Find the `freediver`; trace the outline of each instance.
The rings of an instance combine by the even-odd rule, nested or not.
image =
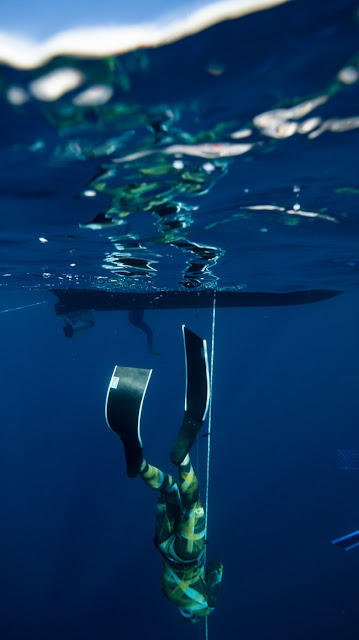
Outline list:
[[[162,590],[166,598],[176,605],[183,616],[190,622],[194,623],[214,612],[223,571],[223,563],[218,559],[212,559],[205,568],[205,536],[206,524],[204,510],[200,500],[198,482],[190,461],[189,452],[204,421],[207,412],[209,397],[207,352],[205,342],[183,326],[185,345],[187,380],[185,410],[183,422],[170,456],[171,461],[178,467],[179,478],[178,482],[170,475],[149,464],[144,458],[139,423],[142,404],[152,370],[116,367],[110,382],[106,402],[106,416],[109,427],[121,438],[124,448],[127,466],[127,476],[132,477],[139,475],[148,486],[158,492],[154,544],[163,557]]]
[[[76,334],[80,334],[84,331],[93,327],[95,323],[91,310],[85,309],[81,310],[71,311],[61,314],[64,320],[63,333],[66,338],[71,338]],[[158,355],[158,353],[153,346],[153,332],[151,328],[144,319],[144,309],[133,309],[128,311],[128,319],[131,324],[145,333],[147,342],[148,353],[152,355]]]

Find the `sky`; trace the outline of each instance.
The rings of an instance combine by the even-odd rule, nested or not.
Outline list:
[[[49,2],[49,0],[34,0],[30,3],[26,0],[16,0],[12,2],[1,2],[0,15],[1,30],[38,39],[46,38],[60,31],[81,26],[91,26],[111,24],[120,24],[144,22],[181,12],[191,11],[209,3],[202,0],[196,0],[192,3],[185,0],[157,0],[134,0],[130,2],[122,0],[102,0],[98,2],[83,0],[55,2]]]
[[[230,19],[287,2],[288,0],[197,0],[189,4],[188,0],[175,0],[169,4],[164,0],[155,0],[151,3],[140,0],[117,3],[113,0],[104,0],[100,3],[80,1],[70,4],[69,0],[54,4],[40,0],[36,0],[30,4],[23,3],[9,4],[0,8],[0,61],[21,68],[30,68],[39,66],[56,55],[82,55],[109,56],[145,46],[156,47],[200,31],[220,21]]]

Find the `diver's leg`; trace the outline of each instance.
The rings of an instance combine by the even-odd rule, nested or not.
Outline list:
[[[177,484],[172,476],[164,473],[155,467],[149,464],[144,460],[139,474],[146,484],[151,488],[157,490],[159,494],[156,513],[155,541],[159,544],[163,542],[169,538],[175,530],[177,522],[181,512],[181,502]]]
[[[147,342],[148,352],[157,355],[153,348],[153,332],[149,325],[145,322],[144,317],[144,310],[140,309],[132,309],[134,310],[129,310],[128,317],[130,323],[136,327],[140,329],[146,334],[146,338]]]
[[[182,500],[183,509],[188,510],[199,501],[199,488],[198,481],[192,466],[189,455],[187,454],[182,463],[178,466],[179,478],[179,487]]]
[[[141,477],[148,486],[153,489],[161,492],[170,495],[175,492],[178,496],[178,487],[176,482],[172,476],[163,472],[157,468],[152,465],[148,464],[147,461],[143,459],[139,473]]]
[[[204,510],[200,502],[198,482],[190,461],[188,453],[179,467],[179,486],[182,502],[182,513],[178,524],[175,545],[177,555],[184,560],[194,560],[203,552],[205,543],[205,517]]]

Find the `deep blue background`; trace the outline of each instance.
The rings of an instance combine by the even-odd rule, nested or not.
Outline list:
[[[65,640],[155,637],[160,640],[198,637],[198,628],[189,626],[160,592],[161,559],[152,544],[156,496],[137,479],[127,479],[121,443],[105,424],[103,403],[114,364],[154,368],[142,415],[142,432],[147,460],[169,471],[168,454],[181,421],[184,391],[184,366],[180,326],[183,322],[211,341],[211,311],[164,311],[147,313],[160,354],[157,358],[146,354],[144,335],[128,324],[125,312],[96,313],[96,326],[81,339],[66,340],[52,310],[53,297],[49,292],[46,304],[0,315],[2,346],[0,378],[2,426],[0,433],[1,530],[0,635],[7,640],[26,638]],[[209,621],[209,637],[297,639],[356,639],[359,551],[345,552],[331,545],[331,539],[359,528],[357,473],[337,470],[337,448],[359,448],[357,417],[358,342],[357,337],[358,298],[354,293],[309,306],[258,309],[217,310],[214,373],[208,555],[220,555],[224,562],[223,587],[216,611]],[[39,301],[39,297],[16,293],[1,296],[1,309]],[[206,439],[201,439],[194,460],[198,457],[201,486],[204,493]]]

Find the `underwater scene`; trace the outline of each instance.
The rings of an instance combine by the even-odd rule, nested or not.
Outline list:
[[[97,29],[60,36],[38,47],[0,34],[0,239],[1,419],[0,442],[1,512],[0,637],[6,640],[136,640],[145,636],[159,640],[236,638],[246,640],[357,640],[359,617],[359,445],[358,410],[359,222],[359,3],[352,0],[235,0],[193,9],[185,19],[167,25]]]

